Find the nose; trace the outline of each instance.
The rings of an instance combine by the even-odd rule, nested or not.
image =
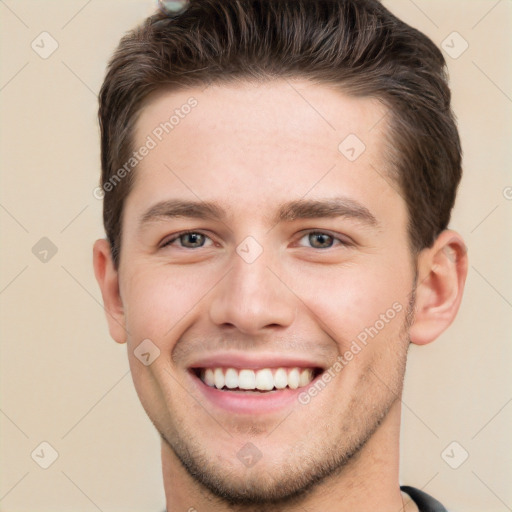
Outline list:
[[[248,263],[234,251],[231,262],[231,269],[221,282],[215,287],[210,308],[210,318],[218,326],[224,328],[235,328],[242,333],[255,335],[271,328],[282,328],[291,325],[295,319],[298,299],[279,277],[279,269],[267,256],[267,251],[263,252],[255,261]]]

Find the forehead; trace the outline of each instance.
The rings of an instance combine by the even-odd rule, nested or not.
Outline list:
[[[172,91],[161,90],[149,96],[136,124],[135,139],[142,142],[145,136],[153,132],[156,138],[174,139],[189,127],[193,127],[195,143],[211,142],[212,135],[216,135],[215,147],[219,149],[228,145],[232,151],[235,142],[246,142],[241,149],[246,151],[256,147],[258,141],[272,139],[277,145],[283,141],[299,141],[302,147],[315,146],[337,150],[340,138],[348,134],[350,130],[362,140],[374,143],[378,140],[381,130],[377,129],[372,138],[371,133],[385,116],[386,110],[382,103],[373,98],[349,96],[339,89],[323,84],[316,84],[303,79],[277,79],[264,82],[235,82]]]
[[[255,83],[241,82],[171,91],[160,91],[148,98],[135,126],[134,149],[150,144],[151,148],[136,166],[134,187],[126,202],[145,203],[177,197],[222,201],[228,210],[243,206],[265,214],[265,207],[291,199],[342,194],[357,198],[364,189],[378,201],[379,197],[394,196],[395,201],[400,199],[395,190],[383,176],[387,175],[385,152],[386,108],[373,98],[353,98],[334,88],[301,80],[279,80]]]

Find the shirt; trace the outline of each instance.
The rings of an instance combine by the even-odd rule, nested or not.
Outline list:
[[[413,487],[407,486],[400,486],[401,490],[410,496],[417,506],[420,512],[447,512],[446,508],[438,501],[430,496],[424,492]]]

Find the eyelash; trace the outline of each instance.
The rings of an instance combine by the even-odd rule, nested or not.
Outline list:
[[[337,246],[342,246],[349,247],[353,245],[350,241],[343,239],[332,234],[326,231],[316,230],[309,230],[302,235],[299,240],[300,240],[309,235],[314,234],[319,234],[326,235],[331,238],[340,242]],[[164,248],[171,245],[175,241],[180,239],[180,238],[189,234],[199,234],[211,239],[208,235],[200,231],[189,230],[178,233],[168,240],[163,243],[160,248]],[[332,248],[337,245],[333,245],[333,246],[325,248],[319,248],[311,247],[312,249],[316,249],[321,251],[325,251]],[[192,250],[204,248],[202,246],[197,248],[181,247],[184,249]]]
[[[164,242],[161,246],[161,248],[165,248],[165,247],[169,246],[175,241],[186,235],[191,234],[198,234],[203,235],[208,238],[210,238],[209,236],[204,233],[200,231],[195,231],[191,230],[189,231],[185,231],[178,233],[175,235],[170,239]],[[184,249],[188,249],[195,250],[190,248],[184,247]]]

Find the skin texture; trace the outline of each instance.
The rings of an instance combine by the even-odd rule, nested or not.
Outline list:
[[[133,380],[144,409],[162,437],[162,462],[168,512],[194,509],[214,511],[384,511],[416,510],[411,503],[404,510],[398,480],[400,402],[408,345],[431,343],[453,321],[460,303],[468,266],[462,238],[452,230],[441,233],[433,246],[413,257],[408,247],[406,206],[395,184],[388,178],[384,157],[386,109],[375,99],[349,97],[337,90],[302,80],[255,83],[244,82],[154,94],[147,102],[136,124],[135,148],[140,147],[155,128],[192,96],[199,103],[136,167],[134,186],[126,201],[123,217],[120,267],[115,270],[107,241],[98,239],[94,248],[94,267],[103,295],[111,336],[119,343],[126,343]],[[394,306],[398,311],[309,404],[294,403],[280,411],[258,415],[233,414],[214,406],[200,394],[187,369],[195,360],[216,351],[299,356],[327,368],[347,352],[358,335]],[[350,216],[307,218],[274,222],[279,205],[295,199],[324,200],[342,196],[365,207],[376,220],[374,225]],[[145,212],[156,203],[170,199],[217,202],[227,213],[223,220],[160,216],[141,224]],[[348,134],[356,134],[367,148],[353,163],[337,149]],[[161,353],[150,366],[143,365],[133,353],[143,339],[150,339]],[[263,250],[257,259],[249,264],[235,250],[250,235]],[[236,454],[250,441],[263,456],[253,467],[244,467]],[[207,236],[181,237],[166,246],[162,245],[187,229]],[[309,235],[314,231],[327,232],[327,237]]]

